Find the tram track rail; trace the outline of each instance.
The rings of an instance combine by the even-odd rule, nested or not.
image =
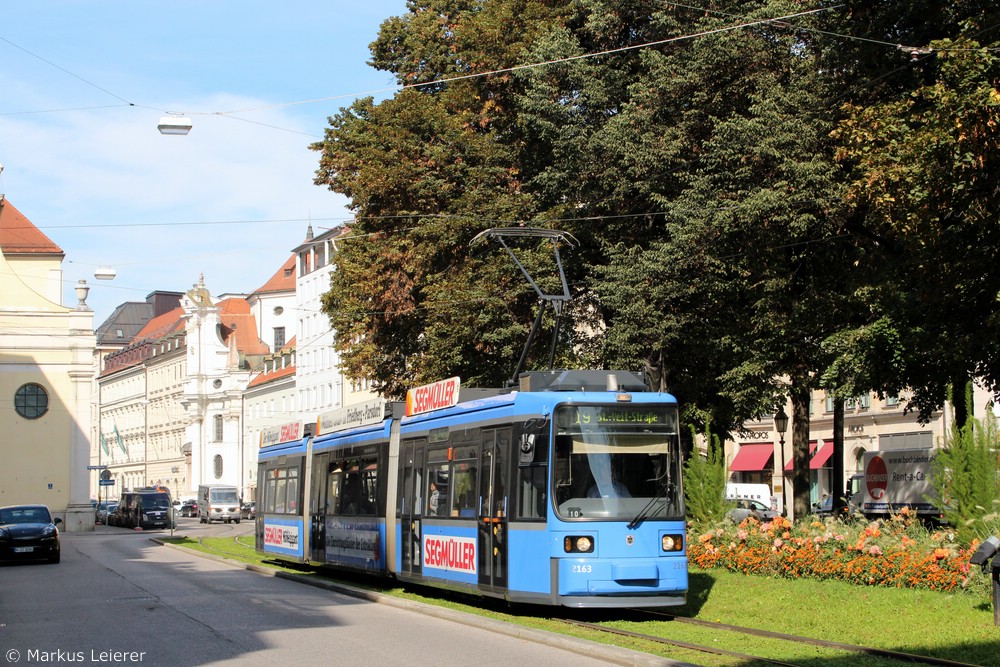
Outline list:
[[[971,664],[937,657],[819,639],[680,616],[648,610],[630,610],[636,614],[663,618],[672,622],[775,640],[847,652],[864,654],[910,664],[935,665],[947,667],[978,667]],[[767,664],[792,665],[797,664],[755,655],[745,654],[715,647],[614,628],[609,625],[568,619],[558,619],[569,625],[631,638],[658,644],[665,644],[693,651],[707,653]]]
[[[651,643],[667,645],[691,651],[734,658],[755,663],[762,663],[792,667],[800,667],[796,664],[724,649],[651,635],[618,629],[599,624],[567,619],[553,619],[572,626],[598,632],[607,633]]]

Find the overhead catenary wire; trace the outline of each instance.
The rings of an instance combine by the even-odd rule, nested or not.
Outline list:
[[[486,71],[444,77],[430,81],[403,85],[391,88],[356,94],[350,97],[360,97],[382,92],[422,88],[460,81],[497,75],[598,57],[669,44],[770,23],[777,21],[784,21],[821,12],[829,11],[836,6],[808,10],[778,17],[762,19],[701,31],[694,33],[610,49],[518,65]],[[344,96],[331,97],[276,104],[253,108],[221,112],[213,112],[217,115],[225,115],[334,100]]]
[[[678,42],[780,21],[785,21],[829,10],[835,7],[823,7],[771,18],[765,18],[663,39],[594,52],[480,72],[443,77],[435,80],[371,90],[359,93],[344,94],[224,111],[184,111],[184,115],[209,115],[222,116],[337,100],[357,98],[382,93],[433,86],[465,80],[490,76],[620,53]],[[165,113],[176,113],[174,110],[134,103],[27,50],[0,36],[1,40],[125,103],[129,106],[159,111]],[[247,122],[253,122],[243,118],[235,118]],[[16,112],[22,114],[39,112],[23,112]],[[51,113],[57,110],[49,110],[45,113]],[[287,129],[271,126],[275,129]]]
[[[345,99],[354,99],[372,95],[433,86],[470,79],[490,76],[647,48],[763,25],[780,25],[793,19],[836,9],[843,5],[833,5],[771,18],[764,18],[678,36],[611,49],[479,72],[442,77],[431,81],[374,89],[358,93],[341,94],[258,106],[226,111],[184,111],[183,115],[220,116],[269,128],[315,138],[323,138],[318,135],[236,116],[238,114]],[[163,113],[182,113],[170,109],[134,103],[0,36],[0,40],[81,81],[123,102],[119,105],[10,112],[0,112],[0,116],[111,108],[125,106],[154,110]],[[792,26],[799,30],[841,38],[872,43],[911,53],[915,49],[925,56],[934,51],[928,47],[912,47],[889,42],[813,28]],[[678,7],[735,18],[741,18],[737,15],[697,6],[664,0],[664,6]],[[967,51],[967,48],[945,48],[940,51]],[[989,52],[1000,49],[988,48]]]

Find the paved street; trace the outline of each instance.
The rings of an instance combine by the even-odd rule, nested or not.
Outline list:
[[[150,536],[163,533],[100,527],[93,533],[63,534],[62,564],[0,565],[0,648],[7,664],[82,663],[185,666],[190,665],[423,665],[446,666],[530,664],[580,666],[608,664],[604,661],[405,609],[373,603],[252,572],[152,542]],[[251,532],[252,524],[206,527],[182,518],[178,534]]]

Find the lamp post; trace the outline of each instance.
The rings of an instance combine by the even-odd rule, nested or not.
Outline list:
[[[786,494],[785,490],[786,484],[784,473],[785,465],[785,451],[784,447],[785,441],[785,433],[788,423],[788,415],[784,412],[783,407],[779,407],[773,418],[775,431],[778,433],[780,445],[780,453],[781,455],[780,464],[782,488],[782,515],[787,517],[787,511]]]

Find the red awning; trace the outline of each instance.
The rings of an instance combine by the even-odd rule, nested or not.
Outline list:
[[[729,467],[730,471],[735,472],[751,472],[763,470],[773,457],[774,448],[772,443],[756,444],[745,444],[741,445]]]
[[[829,467],[828,463],[832,455],[833,447],[833,441],[825,442],[816,454],[812,458],[810,462],[810,469],[819,469]]]
[[[832,441],[826,443],[817,451],[818,442],[810,442],[809,456],[810,454],[810,463],[809,468],[813,470],[823,468],[829,459],[832,453]],[[793,461],[791,458],[786,464],[784,468],[785,473],[793,471]]]

